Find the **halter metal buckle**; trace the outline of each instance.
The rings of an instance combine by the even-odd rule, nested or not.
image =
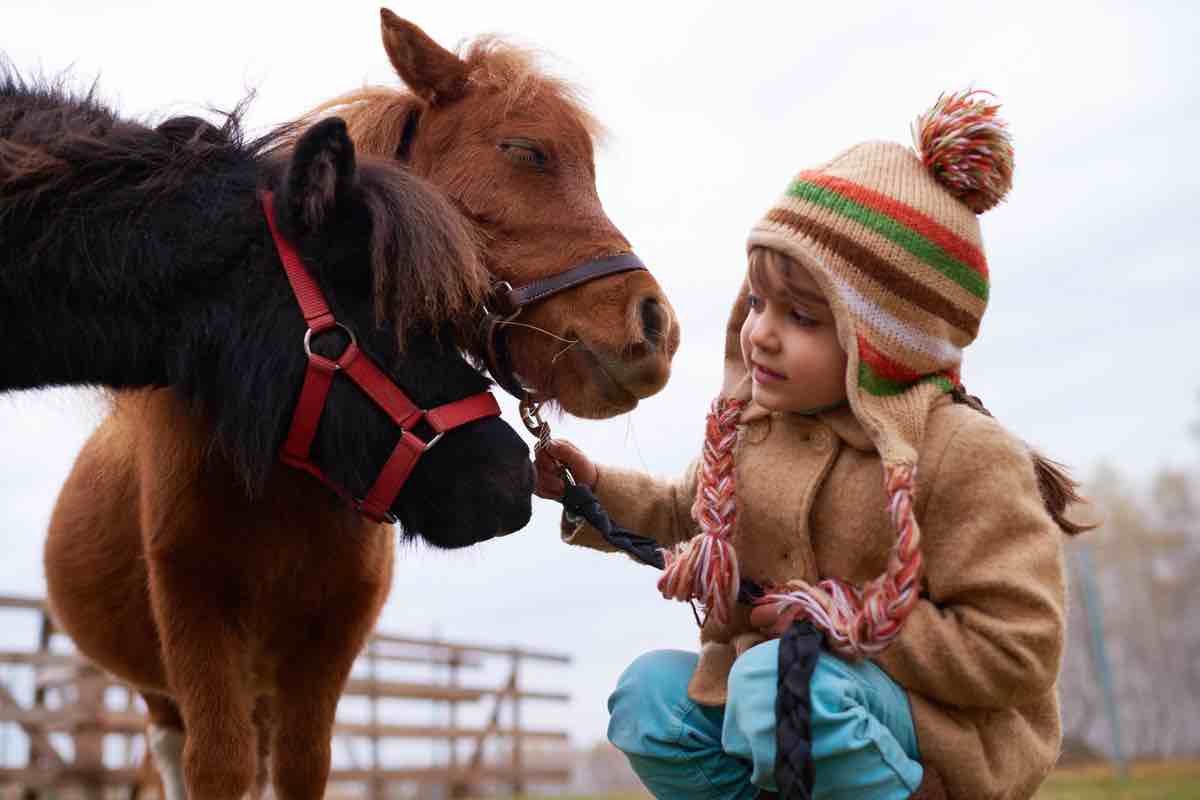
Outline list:
[[[357,340],[354,332],[342,323],[336,321],[332,324],[315,330],[311,327],[306,330],[303,341],[304,351],[310,360],[316,358],[332,362],[335,370],[343,367],[338,362],[343,355],[352,349],[357,349]],[[350,342],[340,355],[334,359],[327,359],[319,354],[314,354],[311,348],[311,341],[314,334],[324,333],[334,327],[341,329],[349,338]]]

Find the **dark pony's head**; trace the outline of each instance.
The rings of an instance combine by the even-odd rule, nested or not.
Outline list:
[[[96,382],[112,387],[170,385],[213,423],[215,448],[233,463],[250,495],[265,491],[278,462],[308,362],[303,345],[307,328],[285,275],[260,201],[263,190],[274,192],[277,225],[301,256],[340,321],[355,333],[359,345],[421,408],[431,408],[487,390],[487,380],[459,352],[463,328],[488,285],[471,233],[457,212],[422,180],[390,161],[359,160],[342,120],[329,119],[294,141],[286,130],[246,143],[235,111],[221,128],[191,117],[170,119],[156,129],[121,118],[90,93],[75,96],[58,83],[23,81],[8,67],[0,68],[0,243],[0,326],[24,353],[37,353],[23,385]],[[520,528],[530,519],[532,466],[522,439],[498,417],[487,417],[450,431],[422,457],[391,509],[407,531],[443,548],[462,546]],[[354,495],[365,494],[401,436],[397,424],[338,373],[314,440],[313,458],[323,472]],[[341,352],[336,333],[316,337],[312,349]]]
[[[488,383],[457,349],[463,327],[486,286],[486,275],[474,256],[473,244],[457,213],[415,177],[390,163],[368,160],[359,163],[343,122],[333,117],[304,133],[284,162],[281,158],[261,178],[275,193],[276,224],[320,284],[337,318],[357,336],[358,344],[421,408],[432,408],[486,390]],[[224,441],[235,442],[247,435],[271,447],[237,447],[243,453],[277,452],[306,366],[302,340],[306,329],[269,239],[245,268],[257,280],[273,287],[268,295],[252,291],[230,294],[229,314],[202,328],[217,341],[210,351],[222,354],[207,379],[201,373],[194,385],[203,405],[217,408],[218,429]],[[532,476],[527,447],[508,425],[493,416],[449,432],[422,457],[391,509],[409,534],[419,534],[435,546],[458,547],[517,530],[529,522]],[[390,417],[345,377],[337,373],[314,443],[313,459],[330,478],[358,497],[364,496],[401,435]],[[313,339],[313,351],[335,358],[347,344],[336,330]],[[244,465],[252,486],[269,466],[251,457]],[[223,387],[213,396],[205,387]]]

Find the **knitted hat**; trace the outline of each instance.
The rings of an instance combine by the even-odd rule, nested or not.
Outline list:
[[[830,578],[813,587],[802,584],[769,593],[761,602],[775,607],[784,622],[803,612],[825,629],[832,646],[846,654],[863,655],[881,650],[894,637],[917,599],[921,565],[919,530],[911,505],[918,450],[932,402],[958,384],[963,348],[975,339],[988,297],[988,273],[977,216],[1001,201],[1011,185],[1012,150],[1005,123],[995,115],[999,107],[980,97],[988,93],[968,91],[943,97],[913,125],[916,152],[899,144],[872,142],[857,145],[820,167],[799,173],[749,236],[748,247],[769,247],[801,263],[822,289],[833,312],[840,344],[848,356],[847,391],[850,406],[881,455],[890,511],[898,536],[886,573],[861,588]]]

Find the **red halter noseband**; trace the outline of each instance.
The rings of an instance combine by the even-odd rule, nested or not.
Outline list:
[[[296,250],[281,235],[276,227],[272,192],[263,192],[261,198],[267,221],[287,277],[308,327],[304,337],[304,347],[309,363],[289,432],[280,457],[283,462],[311,474],[349,502],[359,512],[378,522],[396,522],[390,507],[423,453],[433,447],[446,432],[482,418],[502,414],[498,404],[490,392],[483,392],[428,410],[421,410],[358,346],[352,330],[336,320],[316,282],[304,266]],[[339,371],[352,381],[401,428],[401,437],[364,499],[358,499],[329,479],[310,457],[311,446],[332,385],[334,374]],[[350,343],[336,360],[331,360],[311,351],[311,336],[338,327],[350,337]],[[427,443],[411,432],[423,420],[437,434]]]

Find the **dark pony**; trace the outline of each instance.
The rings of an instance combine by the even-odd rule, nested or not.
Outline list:
[[[357,158],[340,120],[332,120],[301,142],[291,160],[271,154],[294,132],[284,129],[247,142],[235,111],[220,129],[193,118],[173,119],[154,129],[120,118],[90,91],[74,97],[60,83],[26,82],[5,66],[0,83],[0,390],[82,383],[115,387],[169,385],[214,424],[215,441],[231,457],[247,489],[258,490],[274,468],[306,363],[301,343],[305,327],[281,269],[261,210],[258,191],[276,190],[280,226],[310,264],[338,314],[354,328],[363,346],[420,402],[436,405],[483,389],[486,383],[458,354],[454,345],[488,283],[469,231],[446,202],[410,173],[384,161]],[[337,481],[361,491],[395,444],[394,424],[359,392],[339,381],[315,448]],[[503,464],[519,476],[516,440],[506,429],[496,443],[513,454]],[[339,342],[318,342],[337,351]]]
[[[289,287],[264,213],[262,193],[274,195],[275,220],[363,351],[423,409],[480,393],[489,384],[459,351],[462,324],[479,300],[486,279],[459,215],[421,180],[389,161],[359,160],[342,121],[332,117],[304,132],[290,151],[277,151],[285,132],[246,142],[235,112],[219,128],[193,118],[170,119],[155,129],[121,118],[89,92],[77,97],[57,85],[24,81],[8,70],[0,80],[0,383],[3,389],[75,383],[137,388],[116,392],[113,411],[81,451],[55,506],[44,550],[48,597],[57,622],[87,657],[140,690],[152,717],[150,745],[167,771],[167,796],[234,800],[265,780],[265,752],[270,749],[278,798],[320,798],[328,775],[330,735],[340,692],[390,590],[395,539],[390,526],[370,523],[305,473],[277,461],[307,363],[304,321]],[[422,458],[390,507],[406,533],[441,547],[461,547],[518,529],[529,521],[532,472],[526,445],[494,415],[449,431]],[[313,460],[351,494],[361,496],[401,436],[395,422],[338,372],[314,440]],[[345,344],[333,330],[316,338],[312,348],[332,358]]]

